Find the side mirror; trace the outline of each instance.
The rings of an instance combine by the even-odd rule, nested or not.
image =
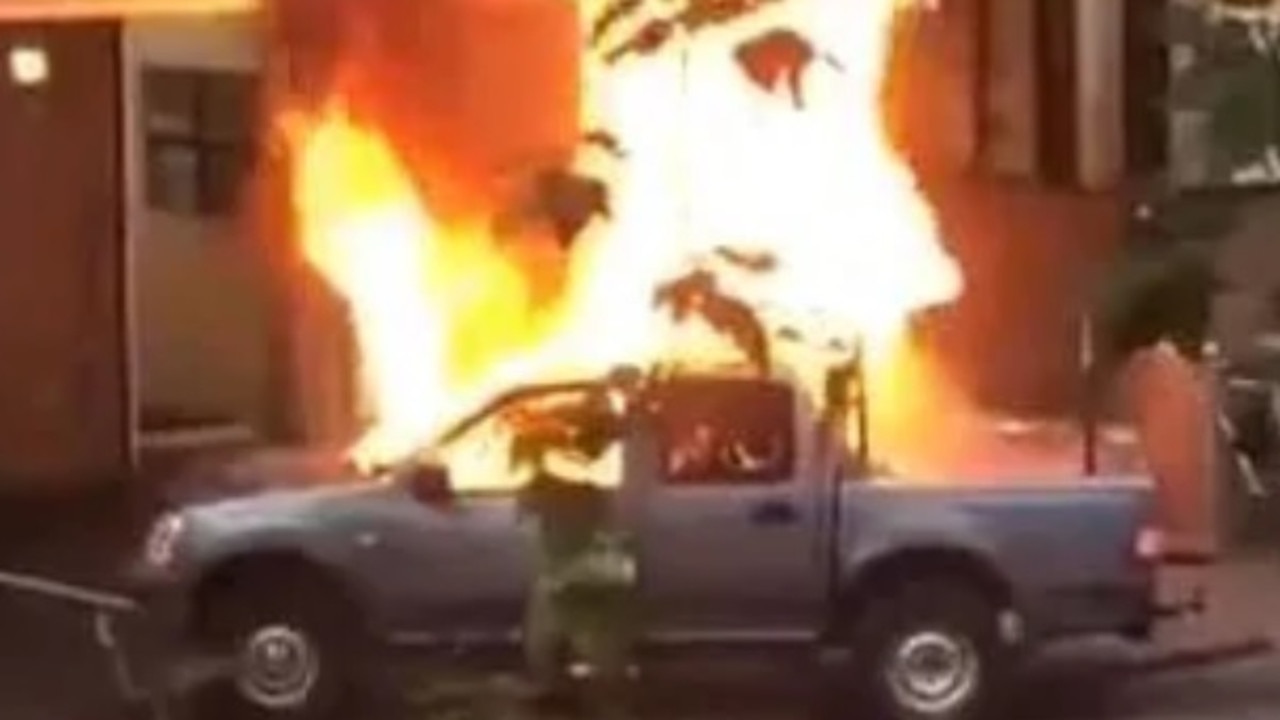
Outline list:
[[[436,465],[416,465],[406,473],[406,483],[410,492],[416,500],[430,506],[444,506],[451,505],[456,497],[450,481],[447,468]]]

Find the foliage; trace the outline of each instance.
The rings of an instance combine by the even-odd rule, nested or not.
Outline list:
[[[1114,368],[1133,352],[1167,339],[1188,357],[1198,357],[1210,330],[1212,296],[1221,285],[1214,268],[1216,241],[1230,229],[1230,204],[1211,196],[1193,197],[1184,192],[1142,201],[1134,211],[1120,257],[1105,278],[1095,317],[1100,366]]]
[[[1267,177],[1274,180],[1271,160],[1280,149],[1280,22],[1263,12],[1228,11],[1233,4],[1206,0],[1177,0],[1169,4],[1165,35],[1175,60],[1170,95],[1172,111],[1204,115],[1207,121],[1208,148],[1214,176],[1233,183],[1250,168],[1267,167]]]
[[[1175,0],[1168,4],[1163,30],[1174,64],[1169,101],[1171,113],[1204,118],[1211,185],[1231,187],[1250,179],[1276,181],[1276,160],[1280,158],[1280,19],[1267,3],[1230,3],[1219,0]],[[1114,366],[1136,350],[1167,338],[1186,355],[1197,358],[1209,332],[1212,296],[1222,285],[1214,270],[1216,242],[1230,233],[1234,223],[1233,200],[1228,191],[1194,191],[1162,188],[1139,201],[1120,258],[1105,280],[1095,319],[1102,365]]]

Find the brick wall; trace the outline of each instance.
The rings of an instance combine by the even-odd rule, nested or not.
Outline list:
[[[1075,411],[1080,405],[1079,338],[1081,318],[1088,308],[1099,268],[1111,253],[1119,236],[1121,205],[1118,195],[1073,193],[985,181],[968,175],[928,181],[926,187],[939,212],[944,238],[964,268],[967,289],[959,302],[939,315],[933,333],[954,372],[980,400],[1014,411],[1031,412]]]

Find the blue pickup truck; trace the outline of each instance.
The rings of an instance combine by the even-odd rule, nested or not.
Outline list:
[[[1056,485],[895,483],[821,420],[822,413],[787,381],[746,377],[694,376],[670,379],[653,390],[652,416],[622,441],[619,496],[639,549],[646,650],[763,650],[777,658],[783,648],[841,657],[850,696],[896,720],[968,720],[990,708],[1027,652],[1058,639],[1096,634],[1146,638],[1154,616],[1153,579],[1160,543],[1151,525],[1153,486],[1144,477],[1098,477]],[[533,531],[519,520],[510,489],[491,481],[504,473],[503,451],[452,465],[450,447],[479,437],[515,439],[503,426],[547,402],[599,390],[598,381],[519,388],[460,421],[421,461],[348,483],[315,485],[305,469],[284,463],[242,466],[234,472],[268,474],[261,484],[296,486],[186,506],[158,519],[140,555],[139,591],[166,633],[233,658],[223,694],[241,707],[269,717],[312,717],[328,713],[362,676],[354,647],[408,646],[448,651],[514,648],[533,559]],[[701,461],[690,464],[681,445],[693,437],[703,443]]]

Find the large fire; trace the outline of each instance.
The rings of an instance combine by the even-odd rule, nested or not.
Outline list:
[[[885,136],[880,100],[892,39],[892,25],[902,0],[776,0],[724,25],[695,32],[677,29],[666,47],[612,61],[608,43],[588,42],[606,3],[592,0],[581,5],[583,38],[581,127],[607,130],[625,151],[623,158],[583,145],[573,167],[603,178],[611,192],[610,214],[595,219],[575,243],[563,247],[546,230],[511,233],[495,221],[497,207],[460,219],[432,211],[401,158],[379,129],[348,112],[339,91],[327,109],[292,124],[295,205],[306,258],[349,303],[372,426],[354,450],[358,461],[372,464],[407,453],[482,399],[517,383],[597,373],[620,362],[712,362],[709,333],[675,326],[652,303],[656,287],[693,267],[716,268],[723,285],[757,309],[773,332],[785,327],[812,345],[860,335],[868,340],[878,375],[890,378],[905,344],[906,321],[918,310],[953,300],[961,290],[960,270],[940,245],[935,219],[909,169]],[[741,57],[754,36],[763,54],[811,53],[790,66],[797,74],[750,75]],[[708,263],[724,251],[772,260],[772,270],[757,273]],[[654,3],[669,16],[678,4]],[[902,400],[888,392],[880,405]],[[613,30],[622,39],[635,28]]]

